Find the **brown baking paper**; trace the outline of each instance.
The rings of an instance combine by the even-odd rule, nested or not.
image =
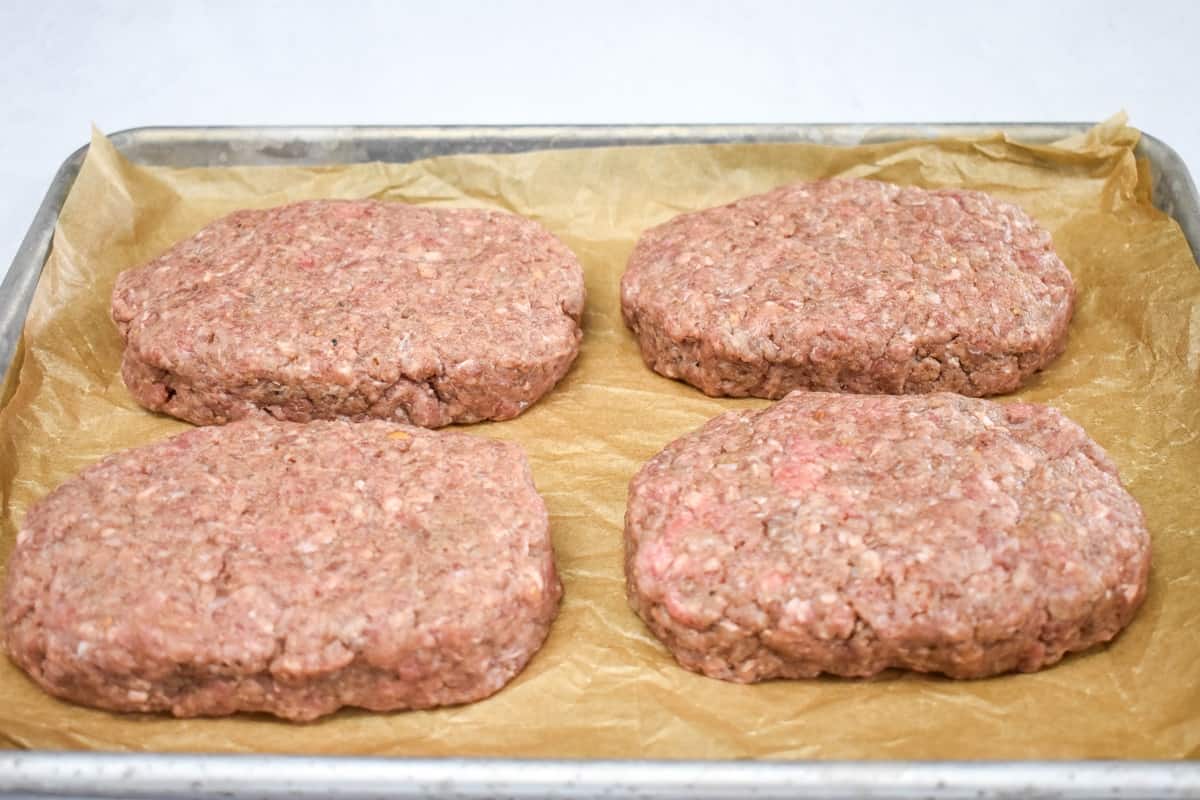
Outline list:
[[[171,169],[134,167],[98,134],[61,215],[51,254],[29,315],[18,384],[0,419],[0,476],[4,505],[0,557],[7,558],[26,508],[53,487],[106,454],[182,431],[186,424],[144,411],[130,399],[119,376],[120,341],[107,313],[115,274],[146,261],[227,211],[317,197],[374,198],[423,204],[485,206],[522,213],[546,225],[577,253],[586,268],[588,295],[583,353],[555,391],[514,421],[469,427],[472,433],[523,443],[548,506],[566,596],[549,640],[522,675],[493,698],[471,705],[428,712],[370,713],[348,710],[311,724],[291,724],[256,715],[200,720],[105,713],[54,700],[0,657],[0,741],[15,747],[434,755],[715,758],[1186,758],[1200,755],[1200,520],[1194,487],[1200,471],[1200,275],[1178,226],[1149,203],[1149,178],[1131,153],[1139,135],[1118,119],[1055,146],[1025,146],[1002,138],[906,142],[845,149],[791,144],[640,147],[439,158],[412,164],[309,168]],[[1114,644],[1077,655],[1042,673],[964,682],[892,671],[872,680],[819,679],[740,686],[705,678],[680,669],[625,604],[622,566],[622,524],[627,483],[640,464],[671,440],[724,410],[766,404],[757,400],[714,399],[646,370],[618,312],[618,280],[639,231],[684,211],[726,202],[789,181],[837,175],[870,177],[930,187],[971,187],[1019,203],[1049,229],[1080,290],[1068,351],[1017,397],[1053,404],[1081,423],[1112,455],[1147,516],[1155,550],[1150,592],[1136,620]]]

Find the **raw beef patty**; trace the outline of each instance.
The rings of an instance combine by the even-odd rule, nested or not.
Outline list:
[[[829,180],[789,185],[724,206],[681,215],[644,233],[633,252],[621,282],[622,310],[648,365],[660,374],[688,382],[710,395],[780,397],[795,389],[898,394],[948,390],[976,397],[1012,391],[1064,350],[1075,294],[1071,275],[1054,252],[1049,234],[1015,206],[976,191],[905,188],[869,180]]]
[[[318,421],[301,426],[258,414],[227,426],[195,429],[162,442],[109,457],[69,480],[27,512],[9,567],[4,610],[7,649],[13,660],[47,691],[62,698],[107,709],[199,716],[258,710],[294,720],[309,720],[348,705],[381,711],[473,702],[497,691],[521,670],[546,637],[560,597],[544,503],[536,491],[522,450],[515,444],[382,422]]]
[[[1146,591],[1151,546],[1140,507],[1122,486],[1113,463],[1079,426],[1045,405],[998,403],[943,393],[920,396],[876,396],[796,392],[766,410],[728,412],[669,445],[642,468],[630,486],[625,535],[628,597],[634,609],[687,669],[738,682],[819,675],[870,676],[891,666],[970,679],[1014,670],[1033,671],[1115,636],[1131,620]]]
[[[281,419],[380,418],[426,426],[514,417],[550,390],[566,372],[578,353],[585,285],[580,264],[571,252],[539,224],[512,214],[472,209],[429,208],[372,201],[311,201],[265,210],[243,210],[218,220],[146,265],[120,274],[112,298],[112,316],[125,342],[121,375],[139,404],[199,424],[223,424],[261,408]]]

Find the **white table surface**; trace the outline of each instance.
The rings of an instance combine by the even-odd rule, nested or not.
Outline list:
[[[109,132],[142,125],[737,122],[1097,121],[1125,108],[1135,125],[1174,146],[1195,170],[1200,170],[1200,106],[1194,70],[1200,35],[1200,2],[1052,2],[1048,0],[783,3],[697,2],[372,2],[92,2],[0,0],[0,272],[6,269],[56,168],[67,155],[87,139],[90,122]]]

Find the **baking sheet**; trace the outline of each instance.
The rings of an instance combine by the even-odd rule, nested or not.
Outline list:
[[[28,347],[17,393],[0,418],[0,484],[6,502],[1,552],[10,549],[16,524],[32,499],[105,453],[185,427],[135,408],[119,382],[117,337],[107,320],[107,295],[117,271],[142,262],[227,210],[320,195],[503,207],[533,216],[559,234],[584,260],[590,293],[582,358],[556,392],[518,420],[472,429],[525,443],[550,509],[568,596],[547,646],[515,684],[488,701],[460,709],[383,715],[347,712],[309,726],[294,726],[259,717],[194,721],[118,716],[69,706],[43,696],[7,662],[0,663],[0,732],[16,746],[181,750],[552,756],[865,758],[1188,757],[1199,749],[1196,645],[1186,633],[1200,610],[1187,549],[1198,525],[1187,498],[1197,461],[1195,380],[1200,349],[1192,324],[1200,298],[1200,279],[1177,226],[1149,205],[1147,180],[1131,153],[1136,133],[1117,120],[1059,148],[1020,146],[998,139],[890,144],[843,150],[800,145],[680,146],[446,158],[402,166],[289,169],[181,170],[131,167],[98,138],[68,200],[27,328]],[[730,200],[796,178],[837,174],[871,176],[904,183],[980,187],[1020,203],[1050,228],[1082,291],[1069,350],[1024,396],[1052,403],[1078,419],[1111,452],[1148,515],[1156,551],[1150,598],[1134,626],[1112,647],[1075,658],[1045,673],[963,683],[893,673],[871,682],[826,680],[739,687],[691,675],[677,668],[624,605],[620,568],[620,528],[625,484],[639,463],[671,439],[725,408],[761,405],[761,401],[713,400],[645,371],[617,312],[616,280],[638,231],[681,211]]]

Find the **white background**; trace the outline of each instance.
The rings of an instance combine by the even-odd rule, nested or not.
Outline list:
[[[1173,145],[1194,169],[1200,169],[1200,99],[1196,78],[1200,33],[1200,3],[1026,1],[756,3],[720,2],[422,2],[95,2],[0,0],[0,271],[6,269],[58,164],[87,138],[92,121],[108,132],[142,125],[703,122],[1097,121],[1126,108],[1134,124]]]

